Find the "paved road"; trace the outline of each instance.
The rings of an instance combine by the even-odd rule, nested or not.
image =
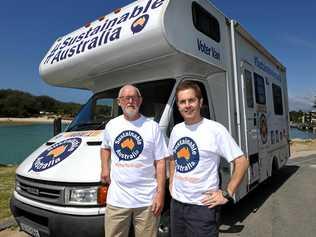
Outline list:
[[[289,161],[287,166],[281,169],[279,173],[265,183],[260,186],[237,204],[233,206],[223,208],[222,213],[222,219],[220,229],[220,237],[234,237],[238,236],[245,237],[311,237],[316,236],[316,159],[316,155],[306,157],[293,159]],[[20,233],[16,231],[5,230],[0,232],[0,237],[26,237],[25,233]]]
[[[220,237],[246,236],[249,237],[267,237],[271,236],[282,237],[309,237],[316,236],[316,155],[301,158],[293,159],[288,162],[287,166],[280,170],[278,174],[259,187],[242,200],[236,206],[223,208],[222,215],[222,224],[220,227]]]

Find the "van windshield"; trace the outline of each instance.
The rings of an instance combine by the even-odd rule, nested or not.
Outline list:
[[[66,132],[75,131],[98,130],[104,129],[106,124],[109,120],[122,114],[122,110],[118,105],[116,100],[120,87],[118,87],[95,94],[89,100],[81,109],[70,125],[67,127]],[[135,85],[140,91],[143,98],[143,102],[140,109],[140,113],[158,122],[160,119],[175,83],[175,79],[166,79],[162,80],[149,82],[136,84]]]

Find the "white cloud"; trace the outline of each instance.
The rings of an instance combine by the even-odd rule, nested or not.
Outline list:
[[[285,39],[291,44],[295,46],[303,47],[309,49],[316,50],[316,40],[313,40],[313,41],[301,38],[296,35],[286,35]]]
[[[312,96],[289,96],[289,110],[292,111],[292,110],[299,111],[299,110],[306,111],[310,111],[313,109],[312,107],[314,103],[314,99],[316,99]]]

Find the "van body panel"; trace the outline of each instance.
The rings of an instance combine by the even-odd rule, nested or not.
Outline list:
[[[100,150],[99,145],[88,145],[89,142],[101,142],[101,138],[102,130],[97,131],[68,132],[57,135],[49,141],[52,145],[43,144],[21,163],[17,169],[16,174],[25,177],[32,179],[55,181],[56,182],[81,183],[100,182],[100,159],[99,154]],[[64,147],[72,145],[66,141],[75,142],[80,139],[80,143],[78,147],[71,147],[68,149]],[[55,161],[56,162],[50,162],[59,157],[63,158]],[[72,153],[71,149],[76,149]],[[77,140],[70,140],[74,138]],[[62,153],[65,153],[64,157]]]

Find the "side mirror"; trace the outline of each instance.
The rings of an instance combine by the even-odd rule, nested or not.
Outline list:
[[[53,124],[54,136],[55,136],[60,133],[61,133],[61,117],[57,117],[59,118],[55,118],[53,122]]]

